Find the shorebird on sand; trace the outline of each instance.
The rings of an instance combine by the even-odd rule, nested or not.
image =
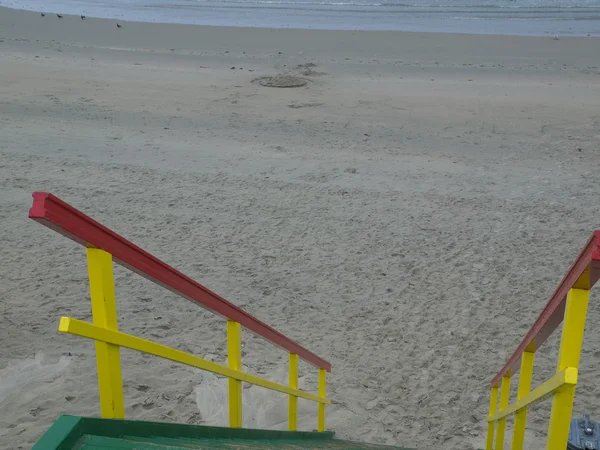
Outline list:
[[[59,18],[63,18],[63,16],[59,14],[57,14],[58,19]]]
[[[123,26],[118,23],[116,24],[117,28],[121,28]]]
[[[45,17],[45,13],[41,13],[41,17]]]
[[[86,16],[84,15],[82,15],[80,16],[82,20],[85,20],[86,18]]]

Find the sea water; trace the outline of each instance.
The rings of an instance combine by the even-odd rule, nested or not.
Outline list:
[[[600,36],[600,0],[0,0],[0,5],[21,9],[137,21],[197,24],[201,25],[282,28],[363,30],[391,30],[522,35]]]

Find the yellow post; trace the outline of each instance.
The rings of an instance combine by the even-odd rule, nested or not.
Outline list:
[[[534,362],[534,352],[525,351],[522,356],[517,397],[518,401],[530,393]],[[512,446],[512,450],[523,450],[524,446],[524,439],[527,420],[527,408],[516,412],[515,416],[513,437]]]
[[[297,431],[298,403],[298,397],[290,394],[289,396],[288,409],[288,429],[291,431]],[[289,361],[290,365],[289,370],[289,384],[290,388],[294,389],[298,389],[298,354],[289,353]]]
[[[583,338],[589,295],[589,290],[571,289],[567,296],[559,355],[557,367],[557,373],[568,367],[572,367],[578,369]],[[570,423],[575,392],[575,385],[554,394],[553,399],[551,416],[549,425],[547,445],[547,450],[564,450],[567,446]]]
[[[509,373],[502,377],[500,397],[499,412],[500,412],[508,406],[510,390],[511,377]],[[504,446],[504,441],[506,426],[506,417],[498,420],[498,426],[496,438],[496,446],[495,450],[503,450]]]
[[[498,389],[497,385],[491,388],[490,398],[489,415],[490,416],[494,415],[497,411]],[[495,422],[488,422],[488,426],[486,444],[486,450],[493,450],[494,434]]]
[[[241,357],[241,325],[229,318],[227,322],[228,342],[228,367],[238,371],[242,370]],[[241,381],[229,377],[229,419],[231,428],[242,428],[242,386]]]
[[[100,249],[88,248],[87,253],[89,278],[93,320],[94,325],[112,330],[118,331],[116,303],[112,262],[112,255]],[[124,418],[124,404],[120,358],[120,350],[118,346],[103,342],[95,341],[101,414],[102,418]]]
[[[318,391],[319,397],[326,397],[326,370],[321,368],[319,370],[319,376]],[[325,403],[318,403],[318,432],[325,432]]]

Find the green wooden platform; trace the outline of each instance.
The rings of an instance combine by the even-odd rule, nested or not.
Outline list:
[[[297,432],[226,428],[181,424],[66,416],[60,417],[31,450],[106,450],[110,449],[129,450],[171,450],[210,449],[248,450],[253,449],[296,449],[300,450],[319,449],[402,449],[395,447],[336,440],[333,432],[318,433],[314,432]]]

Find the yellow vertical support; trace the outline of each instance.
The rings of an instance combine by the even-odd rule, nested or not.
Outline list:
[[[519,400],[526,396],[530,391],[534,364],[534,352],[525,351],[522,355],[517,398]],[[511,450],[523,450],[524,446],[524,439],[527,420],[527,408],[516,412],[514,426],[512,446]]]
[[[88,248],[87,253],[89,278],[93,320],[94,325],[112,330],[118,330],[115,292],[112,259],[112,255],[100,249]],[[96,356],[101,413],[102,418],[124,418],[124,404],[120,358],[120,350],[118,346],[104,342],[96,341]]]
[[[567,296],[559,355],[557,367],[557,373],[568,367],[578,368],[584,332],[589,295],[589,290],[571,289]],[[564,450],[567,446],[570,423],[575,392],[575,385],[554,394],[553,399],[551,416],[549,425],[547,445],[547,450]]]
[[[319,376],[318,391],[319,397],[326,397],[326,370],[321,368],[319,370]],[[318,403],[318,432],[325,432],[325,403]]]
[[[500,397],[499,412],[507,408],[509,400],[511,377],[509,373],[502,377],[502,382],[501,386]],[[498,427],[496,437],[496,445],[495,450],[503,450],[504,446],[504,441],[506,426],[506,422],[507,418],[505,417],[498,420]]]
[[[291,431],[297,431],[298,404],[298,397],[293,395],[289,395],[288,412],[288,429]],[[290,388],[294,389],[298,389],[298,355],[296,354],[290,353],[289,358],[289,384]]]
[[[494,415],[497,411],[498,389],[497,385],[491,388],[490,398],[489,415],[490,416]],[[494,434],[495,422],[488,422],[488,426],[486,444],[486,450],[493,450]]]
[[[242,370],[241,357],[241,325],[229,318],[227,322],[228,346],[228,367],[235,370]],[[242,385],[241,381],[229,377],[229,419],[231,428],[242,428]]]

